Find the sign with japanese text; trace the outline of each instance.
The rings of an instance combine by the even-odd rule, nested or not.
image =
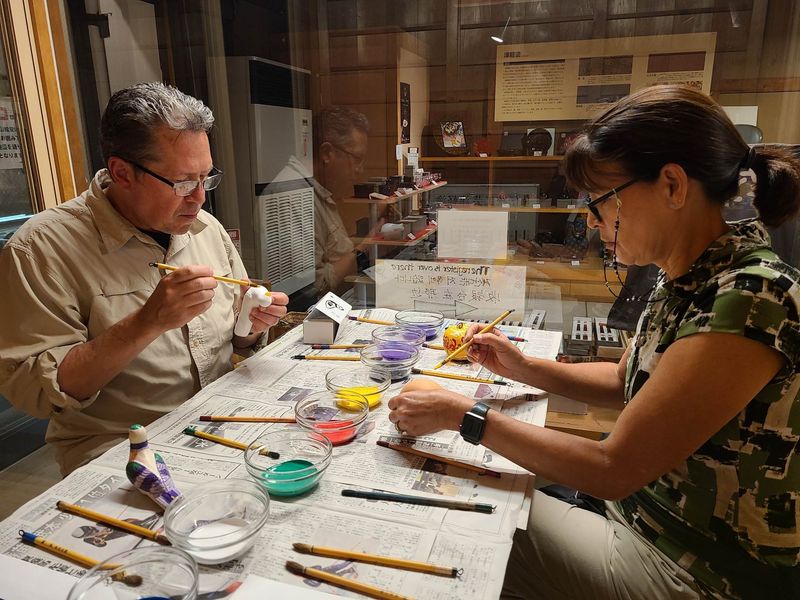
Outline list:
[[[375,268],[376,294],[376,307],[403,310],[433,311],[442,313],[445,317],[469,320],[493,320],[505,310],[512,308],[515,312],[507,319],[520,321],[524,317],[526,266],[515,266],[461,263],[394,260],[378,260]]]
[[[10,97],[0,97],[0,169],[23,169],[22,152],[19,140],[16,118],[13,102]]]

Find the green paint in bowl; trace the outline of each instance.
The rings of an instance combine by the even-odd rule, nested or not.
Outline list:
[[[263,482],[270,495],[281,496],[294,496],[302,494],[314,488],[318,484],[320,474],[310,461],[299,459],[285,461],[265,470],[263,474]]]

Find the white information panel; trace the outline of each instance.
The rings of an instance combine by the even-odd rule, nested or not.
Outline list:
[[[448,317],[475,320],[492,320],[509,308],[515,311],[507,320],[521,320],[524,315],[526,270],[525,266],[516,266],[393,260],[378,260],[375,271],[376,291],[376,306],[401,310],[407,309],[437,311]]]
[[[444,258],[507,259],[508,222],[508,213],[504,211],[467,211],[451,209],[438,211],[438,256]]]

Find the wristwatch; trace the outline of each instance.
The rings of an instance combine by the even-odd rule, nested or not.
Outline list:
[[[464,416],[459,431],[463,439],[468,442],[475,445],[479,444],[483,435],[486,422],[486,415],[491,408],[487,405],[478,401]]]

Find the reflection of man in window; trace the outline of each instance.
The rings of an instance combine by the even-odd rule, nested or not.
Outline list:
[[[355,247],[342,220],[338,205],[342,200],[353,196],[353,185],[362,178],[363,167],[367,152],[369,125],[367,118],[361,113],[346,107],[332,106],[321,110],[315,119],[317,151],[316,156],[317,162],[315,170],[320,183],[315,183],[315,256],[316,266],[315,287],[320,295],[328,291],[341,292],[344,287],[344,277],[357,273],[357,253],[361,252],[361,247]]]

